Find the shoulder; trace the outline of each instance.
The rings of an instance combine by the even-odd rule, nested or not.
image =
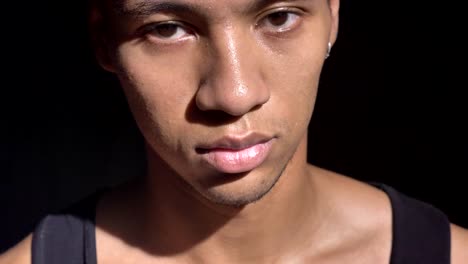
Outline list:
[[[465,264],[467,259],[468,259],[468,230],[453,224],[451,224],[451,240],[452,248],[451,246],[452,263],[455,264]]]
[[[386,193],[379,189],[371,185],[337,173],[313,167],[311,173],[319,183],[319,191],[324,202],[330,205],[333,215],[334,222],[338,221],[336,230],[340,235],[341,238],[348,237],[350,238],[345,245],[346,250],[353,250],[353,256],[359,255],[363,263],[388,263],[390,258],[392,243],[392,208],[390,200]]]
[[[349,214],[347,220],[355,219],[359,223],[368,220],[376,224],[377,222],[380,227],[381,221],[385,220],[385,222],[390,223],[392,211],[392,208],[390,200],[387,194],[382,190],[364,182],[359,181],[350,177],[316,167],[312,167],[312,175],[315,175],[319,182],[319,184],[326,193],[327,199],[332,200],[335,205],[339,206],[342,212]],[[373,217],[366,217],[361,214],[355,214],[358,212],[368,214]],[[365,223],[366,227],[369,223],[369,222]]]
[[[32,234],[28,236],[15,246],[4,253],[4,254],[0,255],[0,264],[30,264],[31,262],[31,252]]]

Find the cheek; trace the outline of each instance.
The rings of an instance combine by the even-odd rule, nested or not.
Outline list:
[[[319,77],[323,60],[320,56],[319,52],[309,50],[308,52],[298,51],[296,56],[292,56],[284,59],[277,63],[277,69],[274,74],[273,80],[274,86],[272,93],[272,98],[273,102],[279,110],[278,111],[283,117],[291,122],[300,123],[306,126],[311,116],[316,98]]]
[[[177,132],[185,130],[181,121],[185,119],[185,114],[190,103],[196,91],[196,86],[193,88],[193,74],[189,73],[183,64],[177,63],[175,59],[168,60],[163,57],[150,56],[140,49],[133,49],[122,47],[119,54],[120,64],[118,75],[131,109],[139,127],[148,142],[160,142],[154,144],[159,144],[172,145],[177,144],[176,140],[172,135],[181,134]]]
[[[290,50],[294,49],[297,52],[289,53],[289,56],[277,56],[278,60],[272,60],[271,66],[270,77],[272,90],[270,102],[266,105],[264,110],[268,111],[267,115],[274,117],[272,121],[277,122],[277,126],[281,126],[281,135],[286,147],[293,151],[306,134],[315,103],[319,77],[323,60],[320,49],[299,49],[299,47],[290,47]]]
[[[120,75],[130,84],[131,88],[135,93],[139,93],[144,100],[163,107],[167,106],[182,105],[188,100],[187,98],[193,97],[197,87],[193,87],[193,82],[190,81],[194,79],[193,67],[188,62],[194,61],[186,56],[191,54],[188,52],[176,52],[173,54],[163,53],[159,54],[149,47],[142,45],[133,46],[129,44],[122,46],[119,51],[119,55]]]
[[[299,37],[273,43],[279,43],[268,45],[271,52],[270,59],[274,69],[272,77],[278,89],[277,93],[288,100],[289,106],[305,106],[300,108],[311,112],[315,99],[321,70],[325,59],[326,47],[328,36],[327,28],[323,21],[320,17],[314,17],[309,19],[303,28],[307,28],[308,30],[303,29]]]
[[[146,89],[144,84],[133,82],[126,78],[120,78],[121,83],[126,95],[129,105],[137,124],[141,131],[147,142],[151,142],[152,145],[157,144],[159,149],[168,149],[168,146],[175,144],[170,135],[174,133],[176,128],[173,123],[173,120],[177,120],[176,116],[178,111],[174,107],[170,107],[168,102],[172,100],[161,100],[164,96],[155,91],[158,89]]]

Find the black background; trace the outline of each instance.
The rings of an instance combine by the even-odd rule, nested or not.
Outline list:
[[[468,227],[464,180],[468,163],[467,110],[464,94],[466,82],[463,78],[465,47],[461,44],[462,19],[453,3],[445,6],[438,1],[405,1],[343,0],[342,5],[339,38],[324,68],[316,108],[310,128],[309,159],[314,164],[366,181],[384,182],[411,196],[430,203],[443,210],[454,223]],[[113,185],[143,172],[144,157],[141,138],[128,111],[125,100],[114,78],[97,67],[87,40],[85,12],[85,1],[68,1],[48,0],[11,3],[3,5],[2,64],[0,162],[0,252],[12,245],[30,232],[39,219],[47,213],[62,208],[102,187]]]

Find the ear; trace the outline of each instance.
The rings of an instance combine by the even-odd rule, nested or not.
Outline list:
[[[112,53],[112,47],[110,44],[110,34],[107,30],[105,19],[100,8],[95,4],[90,7],[89,22],[89,30],[91,38],[92,44],[97,61],[102,68],[109,72],[116,73],[116,69],[113,58]]]
[[[329,42],[333,45],[336,41],[338,33],[339,23],[339,13],[340,1],[338,0],[328,0],[329,2],[329,6],[331,18],[331,26],[330,31]]]

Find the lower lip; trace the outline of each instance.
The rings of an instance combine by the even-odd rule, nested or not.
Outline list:
[[[272,139],[264,143],[259,143],[249,147],[242,149],[211,149],[202,154],[202,158],[209,164],[215,168],[219,171],[223,173],[241,173],[250,171],[258,167],[264,162],[268,155],[271,149]]]

